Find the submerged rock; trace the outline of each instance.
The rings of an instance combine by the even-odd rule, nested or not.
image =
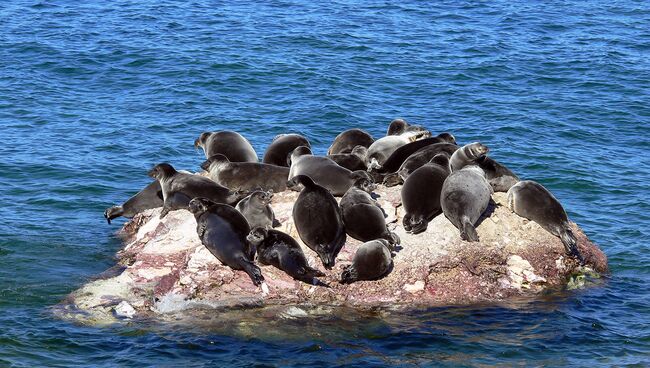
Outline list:
[[[375,281],[360,281],[346,286],[338,282],[343,267],[350,264],[357,249],[362,243],[349,237],[332,270],[325,270],[316,254],[301,242],[291,217],[292,207],[299,193],[288,191],[276,194],[271,205],[282,226],[278,229],[291,235],[300,243],[310,265],[323,271],[327,276],[319,278],[331,287],[314,286],[297,281],[274,267],[260,265],[269,289],[267,294],[253,284],[245,272],[233,270],[221,264],[201,243],[197,235],[195,217],[187,210],[172,211],[162,220],[158,218],[161,209],[147,210],[126,223],[120,232],[126,246],[118,253],[118,265],[104,278],[92,281],[71,294],[55,311],[61,316],[89,323],[110,323],[119,319],[170,315],[196,308],[225,309],[268,306],[325,305],[368,309],[380,307],[391,309],[501,301],[515,297],[535,295],[547,290],[565,288],[576,275],[608,273],[606,256],[576,225],[571,224],[586,263],[582,268],[577,261],[567,256],[562,242],[536,224],[513,213],[506,207],[506,193],[494,193],[489,207],[476,226],[481,241],[473,243],[462,241],[457,230],[442,214],[433,219],[424,233],[415,235],[406,233],[401,225],[404,210],[400,205],[400,187],[380,187],[376,192],[380,204],[386,213],[389,226],[402,240],[393,261],[394,267],[387,276]],[[287,309],[287,318],[302,317],[301,308]]]

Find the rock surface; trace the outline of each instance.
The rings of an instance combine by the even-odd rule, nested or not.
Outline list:
[[[389,227],[401,237],[402,244],[395,257],[393,270],[382,279],[343,285],[337,282],[344,265],[349,264],[361,243],[349,237],[332,270],[324,270],[315,253],[301,243],[292,220],[291,212],[298,193],[289,191],[275,194],[272,206],[282,226],[278,229],[293,236],[302,246],[311,266],[324,271],[327,276],[321,279],[331,287],[317,287],[296,281],[272,266],[260,266],[269,289],[268,294],[254,286],[244,271],[235,271],[221,264],[201,243],[196,233],[196,223],[192,214],[184,210],[171,212],[162,221],[157,218],[161,209],[147,210],[126,223],[120,233],[126,245],[118,254],[118,264],[101,278],[90,282],[71,294],[57,309],[59,316],[89,323],[110,323],[120,319],[157,316],[198,308],[236,308],[281,305],[323,305],[361,308],[414,308],[428,306],[500,301],[519,296],[535,295],[547,290],[565,288],[575,275],[590,273],[595,275],[608,273],[606,256],[576,225],[572,225],[587,265],[582,267],[573,259],[566,256],[561,241],[545,231],[538,225],[513,213],[506,207],[506,193],[494,193],[492,202],[478,225],[479,243],[462,242],[456,228],[441,214],[429,224],[427,231],[417,235],[407,234],[401,225],[403,209],[400,205],[400,187],[389,188],[381,187],[375,192],[387,216]]]

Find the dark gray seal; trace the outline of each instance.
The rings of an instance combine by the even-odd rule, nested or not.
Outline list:
[[[194,143],[195,148],[202,147],[206,158],[208,158],[216,154],[223,154],[232,162],[258,162],[258,158],[256,153],[249,141],[237,132],[229,131],[220,131],[216,132],[203,132]]]
[[[111,207],[105,210],[104,215],[109,225],[111,220],[121,216],[131,218],[137,214],[148,209],[163,207],[163,199],[162,190],[160,184],[156,179],[121,205]]]
[[[214,202],[206,198],[195,198],[190,201],[188,208],[194,214],[197,224],[197,233],[202,243],[221,263],[235,270],[242,270],[247,273],[255,285],[259,286],[265,281],[258,266],[254,264],[255,248],[248,242],[247,237],[250,232],[250,228],[248,223],[241,213],[231,206]]]
[[[356,252],[351,265],[345,267],[341,275],[341,284],[349,284],[357,281],[366,280],[375,280],[381,278],[391,271],[392,263],[391,247],[387,240],[381,239],[377,239],[363,244]]]
[[[256,189],[271,190],[274,192],[281,192],[287,189],[286,185],[289,175],[289,168],[280,166],[254,162],[231,162],[224,154],[214,154],[200,166],[209,173],[210,178],[219,184],[237,191],[248,191]]]
[[[365,157],[367,153],[367,148],[359,145],[354,148],[351,153],[339,154],[328,155],[327,157],[331,159],[339,165],[349,170],[354,171],[362,170],[366,172],[367,168],[365,161]]]
[[[304,187],[293,206],[292,216],[298,233],[301,239],[307,246],[318,254],[325,268],[330,269],[334,266],[336,257],[346,241],[346,234],[341,211],[336,200],[328,190],[317,184],[306,175],[298,175],[290,180],[294,186],[300,185]]]
[[[423,131],[428,131],[427,129],[421,126],[417,125],[413,125],[409,124],[406,120],[399,118],[391,121],[387,130],[386,136],[395,135],[400,135],[406,132]]]
[[[334,140],[327,152],[328,155],[341,154],[350,153],[358,145],[368,148],[374,141],[371,135],[361,129],[353,128],[345,131],[339,134]]]
[[[180,209],[186,209],[191,199],[198,197],[204,197],[218,203],[223,203],[234,205],[242,196],[218,184],[206,177],[176,171],[169,163],[162,163],[157,165],[147,173],[149,176],[158,180],[161,186],[163,197],[163,208],[159,218],[165,217],[169,211]]]
[[[508,206],[517,214],[537,223],[548,232],[560,238],[568,254],[577,257],[583,265],[584,260],[578,249],[576,239],[573,233],[566,213],[563,207],[550,191],[537,182],[528,180],[519,182],[510,188],[507,193],[508,197]]]
[[[506,167],[495,160],[487,156],[483,156],[476,159],[476,164],[486,173],[486,177],[495,192],[506,192],[519,181],[519,177]]]
[[[456,144],[455,137],[449,133],[442,133],[437,136],[417,140],[400,147],[393,152],[383,164],[381,167],[375,168],[371,171],[376,171],[377,173],[384,174],[396,172],[408,157],[423,148],[427,146],[439,143],[447,143]]]
[[[257,251],[257,261],[262,264],[267,265],[271,265],[281,270],[296,280],[315,285],[327,286],[316,278],[326,276],[322,272],[309,266],[308,262],[299,244],[289,235],[280,231],[261,227],[255,227],[250,232],[247,238],[251,245],[255,246]]]
[[[452,172],[457,171],[468,165],[472,165],[476,164],[476,161],[486,155],[489,151],[488,147],[478,142],[474,142],[463,146],[457,150],[453,153],[450,159],[450,164]]]
[[[455,227],[459,229],[460,233],[461,239],[475,242],[479,241],[479,237],[476,231],[475,226],[480,217],[487,208],[492,194],[492,189],[485,177],[484,171],[475,165],[470,165],[451,173],[444,182],[441,194],[441,206],[445,215]]]
[[[262,162],[266,164],[287,167],[289,166],[289,156],[294,149],[301,146],[311,147],[307,138],[299,134],[281,134],[276,136],[271,144],[266,149]]]
[[[381,168],[389,157],[399,148],[411,142],[413,142],[419,139],[430,137],[431,133],[425,130],[409,130],[397,135],[389,135],[376,140],[368,149],[366,157],[366,164],[369,169],[377,169]]]
[[[235,208],[244,215],[251,228],[259,227],[270,228],[281,226],[279,222],[275,217],[274,213],[270,205],[273,195],[272,191],[267,191],[257,190],[252,193],[240,201]]]
[[[357,179],[364,178],[371,179],[368,173],[364,171],[352,171],[340,166],[330,159],[326,157],[312,155],[310,149],[306,147],[297,147],[291,155],[291,165],[289,175],[289,180],[299,175],[305,175],[310,177],[314,182],[330,191],[335,196],[343,196],[348,189],[352,186]],[[288,189],[298,190],[301,188],[287,184]]]
[[[347,234],[353,238],[365,242],[381,238],[386,240],[393,244],[399,244],[400,240],[398,236],[390,231],[386,225],[384,212],[377,202],[372,198],[370,194],[375,187],[371,180],[364,179],[359,179],[355,183],[345,194],[340,201],[340,205]]]
[[[423,232],[426,230],[430,221],[441,212],[441,193],[444,182],[451,172],[449,166],[449,158],[448,154],[443,152],[437,155],[428,163],[414,171],[406,180],[401,191],[401,198],[405,213],[403,220],[403,225],[406,231],[415,234]]]
[[[394,186],[403,183],[409,175],[420,167],[429,162],[437,154],[445,152],[451,156],[459,147],[457,145],[448,143],[439,143],[427,146],[421,149],[409,156],[395,173],[386,174],[383,178],[383,184],[388,187]]]

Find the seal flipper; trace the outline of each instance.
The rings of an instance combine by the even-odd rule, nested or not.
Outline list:
[[[276,228],[281,226],[281,223],[275,218],[273,218],[272,228]]]
[[[462,227],[460,233],[461,239],[467,241],[473,242],[477,242],[479,241],[479,237],[477,232],[473,224],[471,224],[469,220],[466,218],[463,219]]]
[[[246,259],[241,258],[240,265],[244,271],[248,274],[252,281],[254,285],[259,286],[264,282],[264,278],[259,267],[252,262]]]
[[[566,249],[567,253],[571,255],[576,257],[579,261],[581,266],[585,264],[584,259],[580,253],[577,246],[577,242],[575,236],[570,228],[568,223],[564,223],[562,227],[559,232],[559,236]]]
[[[343,284],[350,284],[358,280],[358,274],[355,268],[351,265],[345,267],[341,275],[341,278],[340,283]]]
[[[383,181],[383,185],[387,187],[391,187],[396,186],[403,183],[403,181],[401,177],[398,172],[394,172],[396,173],[392,173],[385,175]]]

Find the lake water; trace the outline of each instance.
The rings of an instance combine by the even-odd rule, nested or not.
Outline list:
[[[650,254],[648,245],[650,212],[650,5],[644,1],[478,2],[384,2],[374,5],[364,2],[269,1],[262,5],[242,2],[184,1],[17,1],[0,3],[0,365],[33,366],[227,365],[248,366],[427,365],[650,366]],[[541,298],[530,303],[440,308],[395,315],[335,311],[304,322],[260,318],[252,311],[224,328],[219,315],[199,328],[163,324],[96,327],[78,325],[54,318],[50,308],[93,276],[112,266],[121,244],[114,234],[123,220],[108,226],[102,216],[104,208],[123,201],[150,181],[145,172],[155,164],[167,160],[179,169],[198,170],[203,155],[193,149],[193,141],[202,131],[229,129],[245,134],[260,154],[276,134],[296,131],[309,137],[317,154],[323,154],[335,136],[344,129],[359,126],[379,138],[395,116],[437,131],[451,131],[461,144],[478,140],[491,147],[491,155],[523,177],[544,183],[561,201],[569,214],[608,255],[612,274],[600,286]]]

